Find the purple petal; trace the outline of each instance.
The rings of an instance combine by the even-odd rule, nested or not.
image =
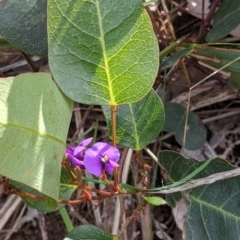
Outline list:
[[[86,147],[88,145],[92,142],[93,137],[89,138],[88,138],[80,142],[78,146]]]
[[[79,160],[83,160],[85,147],[81,146],[77,146],[74,150],[73,152],[73,156],[79,159]]]
[[[102,174],[104,165],[101,160],[101,156],[100,156],[98,151],[95,149],[91,148],[87,150],[86,151],[84,157],[84,165],[87,171],[92,174],[96,176],[100,176]]]
[[[114,170],[114,168],[119,167],[119,163],[118,165],[116,162],[109,160],[109,162],[105,164],[105,168],[110,175],[112,175],[112,174]]]
[[[106,143],[100,142],[95,142],[97,143],[93,144],[92,149],[95,151],[101,153],[99,152],[105,151],[110,148],[110,145]]]
[[[120,165],[115,162],[111,160],[109,160],[108,164],[112,167],[114,168],[119,167],[119,166]]]
[[[92,146],[92,148],[93,150],[99,152],[99,154],[102,158],[105,155],[107,155],[108,159],[114,161],[114,162],[118,162],[120,158],[120,154],[119,150],[115,147],[108,144],[106,143],[98,142],[96,143]]]
[[[75,147],[68,147],[66,152],[67,156],[72,156],[74,151]]]
[[[72,167],[75,168],[77,166],[78,166],[82,169],[85,169],[85,167],[83,163],[83,161],[81,161],[78,159],[72,156],[70,157],[68,156],[70,162]]]

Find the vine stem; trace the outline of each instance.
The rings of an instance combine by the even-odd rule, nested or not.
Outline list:
[[[111,112],[112,126],[112,142],[114,147],[116,147],[116,116],[117,106],[115,105],[113,105],[109,108],[111,108]],[[119,170],[120,169],[116,168],[114,170],[114,190],[117,191],[118,189],[118,180]]]
[[[116,115],[117,107],[118,106],[114,105],[109,108],[111,108],[111,112],[112,126],[112,142],[114,147],[116,147]]]

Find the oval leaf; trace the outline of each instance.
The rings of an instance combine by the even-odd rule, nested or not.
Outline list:
[[[0,2],[0,35],[6,39],[10,43],[27,53],[32,55],[47,56],[48,45],[47,44],[47,0],[29,1],[5,0]]]
[[[216,182],[212,184],[199,187],[186,192],[188,194],[188,198],[190,202],[188,213],[184,226],[185,231],[184,235],[186,240],[198,240],[207,239],[211,240],[220,239],[240,240],[240,232],[238,231],[240,224],[240,210],[239,206],[240,190],[240,176],[229,179],[224,179],[226,180]],[[193,159],[187,159],[175,152],[169,151],[162,151],[159,155],[160,164],[167,170],[168,178],[175,183],[201,166],[202,162],[199,162]],[[194,179],[206,177],[212,174],[231,170],[235,168],[224,160],[219,158],[215,158],[210,162],[208,166],[195,176]]]
[[[165,114],[166,118],[165,123],[164,130],[168,132],[175,132],[175,136],[178,143],[182,146],[183,146],[184,131],[186,116],[186,109],[182,106],[179,104],[170,102],[165,104]],[[206,139],[206,130],[200,119],[199,119],[197,115],[192,112],[189,112],[187,126],[186,134],[186,138],[184,147],[190,150],[195,150],[201,148],[204,143],[205,143]]]
[[[115,237],[101,229],[95,226],[91,225],[83,225],[75,228],[63,239],[66,240],[85,240],[89,239],[94,240],[115,240],[120,239]]]
[[[27,185],[52,198],[58,199],[59,195],[59,189],[61,162],[65,149],[65,143],[68,131],[69,124],[72,113],[72,101],[63,95],[51,78],[51,75],[47,73],[37,73],[33,74],[29,73],[20,75],[13,79],[0,79],[0,107],[1,111],[0,118],[0,151],[1,155],[0,164],[0,174],[9,178]]]
[[[142,189],[135,187],[131,185],[124,183],[122,183],[118,185],[122,188],[122,189],[134,191],[139,191],[137,190],[141,191]]]
[[[84,1],[73,0],[69,2],[68,0],[48,0],[49,18],[48,17],[49,58],[50,68],[57,83],[64,93],[72,99],[76,101],[88,104],[115,105],[138,101],[146,95],[150,90],[157,74],[159,58],[158,55],[158,44],[153,31],[150,20],[141,3],[139,0],[123,1],[119,5],[119,0],[106,0],[102,1],[98,0]]]
[[[141,100],[135,103],[130,104],[122,105],[117,108],[117,143],[131,148],[137,151],[143,148],[152,141],[162,131],[164,122],[164,110],[163,105],[160,99],[153,89],[151,90],[148,95]],[[107,120],[108,130],[111,136],[111,113],[109,107],[103,107],[104,114]]]
[[[155,196],[150,197],[142,196],[148,203],[154,206],[158,206],[167,204],[167,203],[163,198]]]
[[[220,6],[213,18],[213,27],[210,31],[206,37],[206,41],[209,42],[214,42],[226,36],[234,29],[240,24],[239,16],[240,12],[240,1],[228,1],[224,0],[226,1],[222,1]]]

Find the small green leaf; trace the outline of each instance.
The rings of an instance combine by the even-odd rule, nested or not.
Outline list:
[[[184,57],[189,54],[194,50],[194,47],[189,47],[191,48],[187,48],[179,51],[168,57],[164,58],[164,59],[161,63],[161,68],[164,68],[169,67],[176,63],[180,58]]]
[[[206,37],[206,41],[209,42],[214,42],[219,40],[227,35],[240,24],[239,16],[240,14],[240,1],[231,1],[223,0],[225,1],[221,1],[221,4],[213,18],[213,27],[207,35]]]
[[[137,151],[140,150],[156,138],[157,135],[162,131],[164,122],[164,111],[162,102],[159,97],[152,89],[143,99],[135,103],[128,104],[122,105],[117,108],[117,143],[131,148]],[[102,106],[107,122],[108,130],[111,136],[112,129],[111,124],[111,113],[109,107]]]
[[[66,240],[117,240],[120,238],[117,238],[108,233],[101,229],[95,226],[91,225],[83,225],[75,228],[63,239]]]
[[[32,55],[47,56],[48,47],[47,38],[47,1],[45,0],[30,1],[8,0],[0,1],[0,35],[6,39],[10,43],[17,47],[23,51]]]
[[[89,177],[83,177],[82,179],[87,182],[91,182],[99,184],[103,184],[106,185],[106,182],[102,181],[103,180],[96,179]]]
[[[155,196],[150,197],[142,196],[140,197],[142,197],[150,204],[154,206],[158,206],[167,204],[167,203],[163,198]]]
[[[29,186],[50,197],[57,200],[59,196],[59,188],[61,165],[61,161],[66,149],[65,144],[72,112],[73,102],[63,94],[52,80],[50,73],[27,73],[19,75],[15,78],[0,79],[0,107],[1,111],[0,118],[0,174]]]
[[[170,102],[165,104],[165,119],[166,117],[165,123],[164,130],[168,132],[175,132],[175,135],[176,139],[181,146],[183,146],[184,131],[186,116],[186,109],[182,106],[176,103],[172,103]],[[205,143],[206,139],[206,130],[200,119],[199,119],[197,115],[192,112],[189,112],[187,126],[186,135],[186,139],[184,147],[190,150],[195,150],[201,148],[204,143]]]
[[[143,189],[138,188],[128,184],[122,183],[118,185],[123,189],[127,190],[136,191],[140,190],[140,191]]]
[[[117,105],[131,102],[135,102],[143,98],[150,90],[155,80],[158,71],[159,59],[159,54],[158,43],[152,28],[151,22],[140,0],[122,1],[120,5],[118,0],[106,0],[102,1],[98,0],[85,1],[73,0],[48,0],[48,27],[49,49],[49,63],[54,79],[65,94],[75,101],[88,104],[109,105]]]

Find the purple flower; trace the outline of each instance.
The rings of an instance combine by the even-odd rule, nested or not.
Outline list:
[[[103,170],[105,170],[110,174],[112,174],[115,168],[119,166],[118,162],[120,158],[120,153],[118,149],[106,143],[98,142],[91,146],[93,147],[86,150],[84,157],[84,165],[87,171],[92,174],[96,176],[100,176],[103,172]]]
[[[68,148],[66,152],[67,156],[70,161],[71,165],[73,168],[77,166],[78,166],[83,169],[85,169],[83,162],[85,151],[86,146],[90,144],[93,138],[88,138],[79,143],[77,147],[72,147],[72,146]]]

